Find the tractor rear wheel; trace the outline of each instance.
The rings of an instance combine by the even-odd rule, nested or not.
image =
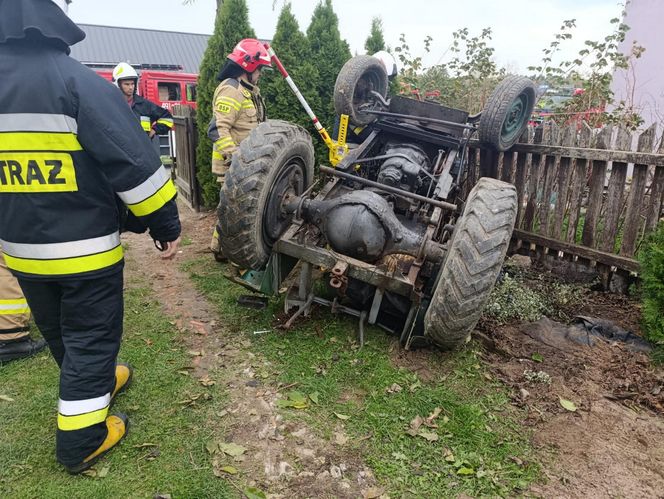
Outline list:
[[[536,101],[536,89],[534,83],[529,79],[521,76],[511,75],[502,80],[491,94],[480,117],[479,130],[479,138],[481,143],[498,151],[505,151],[514,145],[528,125]]]
[[[425,334],[433,343],[446,350],[460,346],[465,342],[476,325],[489,298],[503,264],[517,215],[517,194],[513,185],[491,178],[481,178],[469,194],[463,213],[455,226],[430,304],[424,319]]]
[[[314,151],[311,138],[307,131],[296,125],[281,120],[269,120],[260,124],[241,143],[238,151],[233,154],[231,164],[220,192],[218,211],[219,226],[221,230],[220,243],[223,254],[232,262],[246,269],[259,270],[267,263],[274,243],[282,236],[292,221],[292,215],[282,209],[287,198],[302,194],[313,183],[314,169]]]
[[[382,63],[376,58],[366,55],[358,55],[347,61],[338,74],[334,89],[334,107],[337,115],[345,114],[349,116],[349,121],[356,126],[365,126],[376,120],[376,116],[362,112],[360,108],[365,106],[372,109],[377,103],[377,98],[370,93],[374,91],[386,98],[388,87],[388,79],[386,71]]]

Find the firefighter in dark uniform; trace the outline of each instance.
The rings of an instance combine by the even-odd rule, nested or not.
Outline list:
[[[232,155],[237,149],[241,141],[248,136],[253,129],[266,119],[265,105],[257,85],[263,67],[271,67],[271,60],[264,45],[256,39],[242,39],[230,54],[217,77],[220,82],[213,95],[213,117],[208,128],[208,137],[213,141],[212,163],[212,171],[221,185],[229,167]],[[225,260],[219,245],[220,230],[218,223],[214,231],[210,248],[218,261]]]
[[[59,366],[60,378],[55,457],[73,474],[87,469],[126,435],[128,420],[123,414],[109,415],[109,407],[115,395],[127,386],[132,372],[124,365],[116,366],[123,321],[123,251],[119,234],[120,217],[116,198],[123,200],[136,224],[147,228],[164,258],[171,258],[177,250],[180,233],[174,186],[139,124],[117,90],[87,68],[68,56],[69,47],[86,36],[64,13],[70,0],[0,0],[0,218],[0,242],[7,266],[17,278],[39,328]]]
[[[112,74],[114,82],[122,92],[127,102],[139,120],[143,129],[151,139],[156,135],[166,135],[173,127],[173,118],[171,113],[166,109],[142,97],[136,93],[138,85],[139,76],[133,67],[127,63],[122,62],[115,67]]]

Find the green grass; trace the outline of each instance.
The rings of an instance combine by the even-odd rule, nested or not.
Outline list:
[[[397,346],[391,337],[377,329],[369,329],[367,343],[360,349],[355,337],[356,323],[344,316],[335,316],[321,309],[293,330],[284,333],[273,329],[274,318],[282,304],[274,299],[265,311],[258,312],[236,306],[236,298],[246,290],[230,284],[223,276],[224,267],[207,259],[190,262],[184,266],[201,291],[215,304],[224,322],[240,341],[250,339],[252,352],[264,357],[273,366],[261,377],[272,377],[285,384],[297,384],[292,390],[316,399],[318,404],[309,399],[305,409],[281,408],[284,418],[297,419],[310,425],[324,438],[333,439],[335,428],[342,424],[350,439],[351,451],[367,463],[391,497],[452,497],[462,493],[478,496],[515,495],[539,476],[539,466],[533,462],[527,433],[515,423],[521,415],[508,403],[506,390],[487,373],[472,346],[462,353],[446,355],[432,351],[423,355],[429,375],[426,380],[409,370],[396,367],[391,357]],[[410,421],[417,416],[427,417],[437,407],[443,410],[436,420],[439,428],[425,429],[437,435],[437,441],[429,442],[423,437],[406,434]],[[385,390],[396,383],[403,388],[400,392],[391,394]],[[256,335],[252,332],[267,329],[269,333]],[[350,417],[342,420],[336,414]]]
[[[125,498],[154,497],[157,493],[194,498],[236,496],[228,483],[214,477],[205,445],[214,433],[223,432],[218,421],[211,423],[214,412],[226,402],[217,385],[214,391],[203,387],[194,378],[177,373],[189,365],[189,358],[174,329],[146,288],[132,288],[126,294],[125,332],[120,359],[131,363],[136,368],[134,384],[127,393],[120,395],[112,410],[127,412],[130,418],[130,432],[122,444],[94,467],[104,477],[69,476],[54,459],[54,438],[57,401],[58,369],[49,354],[0,366],[0,394],[10,397],[14,402],[0,400],[0,497],[24,498]],[[212,397],[205,402],[202,397],[190,408],[179,402],[207,391]]]

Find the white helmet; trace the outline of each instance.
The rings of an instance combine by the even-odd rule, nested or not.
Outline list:
[[[388,52],[383,50],[373,54],[373,57],[381,61],[386,70],[388,77],[392,78],[398,74],[398,70],[395,58]]]
[[[137,85],[139,77],[135,69],[129,64],[125,62],[121,62],[114,68],[112,74],[113,81],[119,88],[119,81],[126,79],[134,79]]]
[[[68,6],[71,2],[73,0],[52,0],[55,4],[59,6],[67,15],[68,12]]]

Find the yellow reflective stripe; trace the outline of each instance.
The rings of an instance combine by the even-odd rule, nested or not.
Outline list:
[[[240,110],[241,104],[240,102],[233,98],[223,96],[218,98],[216,103],[217,105],[224,104],[228,105],[236,110]]]
[[[91,255],[60,259],[53,259],[49,260],[37,259],[17,258],[4,253],[4,257],[7,265],[10,269],[20,272],[38,275],[62,275],[83,273],[103,269],[111,266],[122,260],[123,256],[122,246],[120,245],[112,249],[99,253]]]
[[[146,216],[156,211],[162,207],[176,195],[176,189],[172,181],[169,179],[160,189],[151,196],[143,201],[135,204],[129,204],[128,207],[135,216]]]
[[[4,305],[27,305],[27,301],[23,298],[24,299],[0,299],[0,307]]]
[[[29,132],[10,132],[8,133],[0,133],[0,151],[78,151],[83,149],[78,141],[75,133],[47,133],[43,132],[39,133]]]
[[[157,124],[161,124],[169,127],[170,128],[174,127],[173,126],[173,121],[168,119],[159,119],[158,121],[157,119]]]
[[[142,129],[145,131],[150,131],[151,129],[151,122],[141,121]]]
[[[64,431],[69,431],[82,429],[105,421],[108,413],[108,407],[106,407],[92,412],[71,416],[65,416],[61,414],[58,414],[57,423],[58,429]]]
[[[222,150],[236,145],[232,138],[230,137],[226,137],[221,139],[214,143],[214,145],[218,150]]]
[[[20,315],[29,314],[31,310],[27,306],[23,308],[9,309],[0,309],[0,315]]]
[[[222,154],[219,152],[215,150],[213,150],[212,155],[212,159],[221,160],[223,160],[224,159]]]
[[[251,108],[255,107],[253,101],[250,99],[245,99],[242,103],[242,107],[245,108]]]

